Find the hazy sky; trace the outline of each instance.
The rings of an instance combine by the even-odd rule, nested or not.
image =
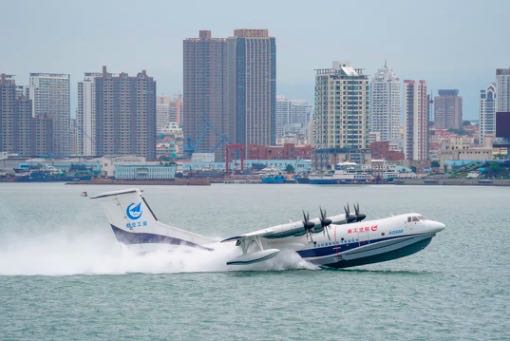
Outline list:
[[[438,88],[458,88],[464,99],[464,117],[478,118],[478,92],[495,79],[495,67],[510,67],[510,1],[450,1],[446,0],[356,1],[280,1],[276,0],[234,1],[120,1],[26,0],[2,1],[0,3],[0,73],[16,74],[17,84],[27,84],[29,72],[55,72],[71,74],[73,103],[76,103],[76,82],[82,79],[84,72],[100,71],[102,65],[107,65],[111,72],[126,72],[133,74],[143,69],[156,79],[159,94],[174,94],[182,92],[182,42],[184,38],[197,36],[200,29],[210,29],[216,37],[230,36],[235,28],[268,28],[277,43],[277,92],[290,98],[313,100],[314,68],[328,68],[333,60],[349,61],[356,67],[364,68],[371,75],[387,60],[402,79],[425,79],[436,94]]]

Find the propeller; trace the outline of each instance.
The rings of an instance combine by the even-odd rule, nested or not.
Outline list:
[[[356,221],[356,216],[354,216],[350,215],[350,207],[348,203],[347,204],[345,207],[344,205],[345,217],[347,223],[351,223],[355,221]]]
[[[329,231],[327,231],[327,227],[332,223],[332,220],[328,218],[327,219],[327,214],[325,209],[324,212],[320,206],[320,223],[322,227],[323,231],[323,235],[327,233],[329,239],[331,239],[329,233]]]
[[[359,207],[359,203],[355,203],[354,206],[356,221],[359,222],[365,219],[366,217],[366,215],[362,213],[360,213]]]
[[[328,218],[327,217],[326,210],[323,211],[321,207],[320,209],[320,222],[322,227],[324,228],[328,226],[332,223],[332,220]]]
[[[315,227],[315,224],[312,222],[310,222],[309,215],[309,213],[305,213],[303,209],[303,226],[305,231],[310,237],[311,239],[311,233],[310,235],[311,230]]]

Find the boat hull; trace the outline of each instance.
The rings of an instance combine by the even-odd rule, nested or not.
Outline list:
[[[424,235],[404,236],[399,238],[382,240],[377,242],[359,246],[343,252],[336,252],[333,247],[329,253],[324,253],[320,255],[308,257],[301,257],[314,264],[322,267],[331,268],[345,268],[387,261],[411,255],[424,249],[431,241],[435,234],[422,234]]]

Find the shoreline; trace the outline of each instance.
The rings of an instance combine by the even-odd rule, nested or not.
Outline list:
[[[259,179],[236,177],[234,178],[178,178],[171,180],[131,180],[109,179],[77,180],[79,181],[15,181],[12,179],[0,179],[0,183],[64,183],[67,185],[155,185],[181,186],[209,186],[212,184],[250,184],[255,185],[259,184],[264,185],[287,185],[291,184],[300,185],[300,183],[286,182],[288,183],[270,183],[272,184],[262,183]],[[510,187],[510,179],[434,179],[426,178],[424,179],[413,179],[399,180],[391,182],[367,183],[324,184],[317,184],[301,183],[301,184],[321,186],[335,186],[370,185],[386,185],[409,186],[413,185],[420,186],[468,186],[491,187]]]

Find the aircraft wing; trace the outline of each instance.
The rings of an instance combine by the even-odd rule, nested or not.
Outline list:
[[[261,238],[270,239],[285,238],[295,236],[302,236],[305,232],[302,221],[298,221],[274,226],[243,234],[227,238],[221,241],[223,242],[246,239],[250,239],[258,237]],[[334,216],[328,218],[332,220],[332,224],[341,224],[345,223],[345,214],[341,214]],[[309,220],[314,223],[316,227],[321,227],[319,218]]]

